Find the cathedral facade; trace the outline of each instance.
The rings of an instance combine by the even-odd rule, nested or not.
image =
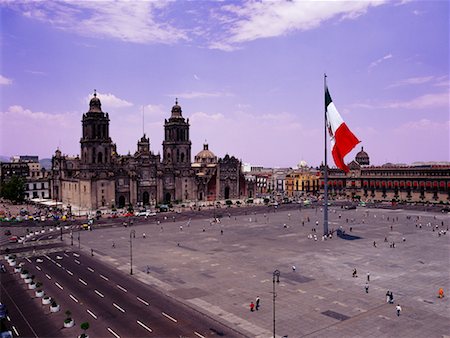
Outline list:
[[[191,144],[189,130],[189,120],[182,117],[182,110],[177,101],[171,111],[171,115],[164,123],[164,136],[162,156],[151,151],[149,138],[144,134],[137,144],[137,149],[134,154],[122,155],[117,154],[116,147],[109,134],[109,114],[102,111],[100,99],[95,95],[90,101],[89,111],[82,116],[82,137],[80,141],[81,149],[80,156],[70,157],[63,155],[59,149],[52,158],[51,190],[52,198],[67,205],[90,210],[105,208],[132,206],[144,206],[184,202],[210,201],[243,198],[247,196],[246,182],[241,171],[241,161],[229,155],[219,159],[208,149],[208,145],[204,143],[204,149],[196,155],[192,163],[191,158]]]

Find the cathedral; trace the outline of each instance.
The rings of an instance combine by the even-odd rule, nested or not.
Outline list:
[[[76,157],[64,156],[58,148],[52,158],[51,193],[54,199],[67,205],[76,206],[81,209],[95,210],[101,208],[133,206],[146,206],[162,204],[223,200],[245,198],[248,194],[244,176],[241,170],[241,161],[230,155],[218,159],[208,148],[208,144],[204,144],[203,149],[194,158],[194,162],[191,162],[191,144],[189,130],[189,120],[183,117],[181,108],[177,100],[171,111],[171,115],[164,123],[164,136],[162,156],[151,151],[149,138],[145,134],[137,141],[137,151],[132,155],[119,155],[109,133],[109,114],[102,111],[100,100],[95,93],[89,104],[89,111],[82,116],[82,133],[80,155]]]

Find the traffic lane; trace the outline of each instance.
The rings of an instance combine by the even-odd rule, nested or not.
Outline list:
[[[45,309],[40,304],[38,299],[34,299],[34,290],[29,290],[18,274],[13,275],[9,273],[2,275],[1,292],[1,300],[6,304],[11,321],[11,325],[15,326],[17,331],[16,335],[26,337],[46,337],[50,336],[55,337],[71,336],[65,335],[61,332],[62,322],[59,326],[51,317],[46,314]]]
[[[79,264],[65,256],[62,260],[55,260],[55,265],[57,263],[69,270],[69,272],[79,277],[78,281],[80,282],[77,292],[80,292],[91,289],[93,293],[87,295],[90,296],[94,294],[102,300],[106,300],[106,305],[111,305],[118,311],[124,313],[123,311],[129,313],[131,317],[141,322],[140,326],[144,328],[142,323],[148,326],[152,325],[151,328],[159,334],[173,334],[177,333],[182,334],[187,332],[180,329],[175,324],[178,321],[173,321],[171,316],[164,316],[164,311],[159,311],[159,309],[150,305],[150,301],[140,292],[140,296],[128,290],[130,278],[128,278],[121,283],[113,276],[114,270],[108,269],[98,269],[94,264],[84,265]],[[58,254],[53,254],[51,258],[55,259]],[[110,310],[104,317],[111,316]],[[118,314],[115,310],[113,313]],[[140,286],[145,288],[145,285]]]
[[[217,332],[227,332],[232,336],[237,334],[225,326],[209,318],[173,299],[148,285],[141,282],[120,271],[111,268],[85,254],[75,253],[76,260],[81,264],[76,262],[72,263],[70,257],[67,263],[70,271],[83,276],[83,281],[93,275],[95,282],[106,283],[107,289],[119,296],[118,301],[124,301],[122,296],[127,294],[131,296],[128,300],[135,305],[137,301],[142,303],[149,302],[150,308],[143,307],[147,310],[156,309],[150,313],[160,322],[161,314],[165,319],[177,323],[182,327],[187,329],[187,334],[191,334],[195,331],[210,332],[211,328]],[[125,287],[126,292],[121,289]],[[86,266],[85,271],[82,266]]]
[[[115,332],[121,336],[131,336],[140,337],[150,333],[149,328],[158,335],[164,336],[177,335],[186,333],[170,323],[165,323],[155,309],[147,306],[118,288],[116,288],[101,277],[85,275],[79,275],[82,270],[90,271],[74,266],[70,267],[70,271],[73,275],[69,274],[65,268],[63,260],[57,260],[53,263],[47,259],[41,263],[41,269],[51,276],[56,282],[57,287],[67,291],[69,295],[77,299],[79,303],[84,305],[90,310],[90,314],[102,321]],[[80,278],[84,283],[78,281],[74,278]],[[56,263],[61,264],[60,268]],[[56,256],[51,258],[55,260]],[[134,325],[130,324],[134,321]]]
[[[67,282],[68,281],[63,282],[62,275],[58,275],[54,273],[41,264],[47,259],[42,256],[37,256],[32,258],[32,262],[39,258],[44,261],[41,263],[27,265],[26,269],[36,276],[35,280],[44,283],[42,288],[45,292],[45,294],[53,298],[60,306],[60,317],[61,326],[64,319],[63,315],[67,309],[72,312],[72,316],[76,322],[76,326],[77,328],[81,322],[89,322],[90,324],[89,333],[95,337],[107,337],[112,335],[108,330],[109,325],[104,325],[104,323],[96,321],[95,314],[86,304],[81,301],[76,293],[71,291]],[[60,272],[64,272],[62,269]]]
[[[101,298],[107,298],[102,289],[103,284],[109,292],[109,296],[117,300],[117,304],[123,308],[122,304],[128,304],[134,306],[139,303],[150,304],[150,307],[144,307],[146,318],[152,322],[161,323],[161,318],[163,318],[162,324],[170,321],[185,329],[182,333],[187,334],[191,334],[196,331],[208,332],[212,328],[217,332],[221,332],[232,331],[227,328],[208,318],[177,302],[144,284],[129,277],[129,276],[105,266],[87,255],[83,255],[75,260],[81,263],[89,260],[86,270],[82,269],[82,264],[75,263],[75,265],[71,264],[71,258],[66,262],[72,265],[66,265],[71,273],[82,276],[82,281],[99,286],[93,291]],[[174,327],[170,325],[170,333],[175,334]],[[95,281],[89,280],[92,276]],[[53,259],[58,254],[53,254]]]

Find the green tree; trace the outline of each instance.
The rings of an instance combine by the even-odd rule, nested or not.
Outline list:
[[[1,186],[1,196],[4,198],[13,202],[23,202],[25,194],[25,180],[22,178],[18,176],[12,176],[12,178]]]

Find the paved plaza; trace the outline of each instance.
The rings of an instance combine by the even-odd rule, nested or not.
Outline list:
[[[113,265],[128,274],[130,270],[130,231],[134,229],[133,248],[133,268],[135,277],[192,307],[250,337],[271,337],[273,330],[273,271],[280,270],[280,283],[276,283],[276,336],[294,337],[450,337],[450,233],[438,235],[439,231],[448,229],[450,217],[444,214],[405,210],[366,209],[347,210],[330,206],[330,229],[346,231],[343,239],[334,234],[332,239],[322,240],[323,213],[319,208],[282,210],[262,207],[257,214],[223,217],[220,223],[211,224],[209,219],[193,219],[189,222],[168,219],[157,224],[154,220],[127,228],[120,226],[81,232],[81,247],[87,252],[92,248],[96,257]],[[249,305],[259,296],[262,303],[258,311],[251,312]],[[394,305],[386,302],[386,290],[393,291]],[[443,288],[446,294],[442,300],[437,297],[439,288]],[[369,291],[364,291],[368,273],[370,273]],[[398,317],[394,307],[401,304],[402,312]],[[355,267],[358,277],[351,277]],[[316,225],[318,220],[317,233],[312,230]]]

